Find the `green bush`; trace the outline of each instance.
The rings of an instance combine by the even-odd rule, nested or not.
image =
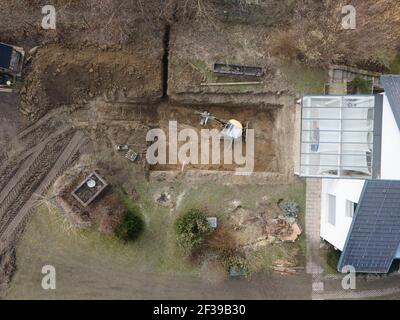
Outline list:
[[[211,229],[208,223],[206,216],[201,211],[196,209],[192,209],[185,213],[185,214],[178,218],[175,224],[175,229],[177,237],[178,244],[183,248],[186,253],[190,253],[194,250],[199,248],[207,237],[211,232]]]
[[[120,225],[116,228],[115,233],[117,237],[126,242],[134,241],[139,237],[144,228],[144,223],[138,208],[134,207],[135,208],[128,209]]]
[[[225,268],[228,273],[232,276],[242,276],[246,277],[246,278],[250,276],[250,270],[248,262],[244,254],[245,253],[240,252],[236,250],[225,250],[220,257]]]
[[[368,80],[366,80],[357,76],[350,82],[350,84],[352,91],[356,94],[370,94],[372,89],[372,81]]]
[[[340,259],[341,253],[339,250],[336,250],[332,249],[328,251],[327,256],[327,262],[328,266],[332,269],[332,272],[337,272],[337,267]]]

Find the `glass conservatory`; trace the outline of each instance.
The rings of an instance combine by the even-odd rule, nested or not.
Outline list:
[[[358,178],[366,179],[374,177],[374,137],[375,100],[375,96],[354,95],[340,96],[305,96],[302,100],[301,154],[300,175],[306,177]]]

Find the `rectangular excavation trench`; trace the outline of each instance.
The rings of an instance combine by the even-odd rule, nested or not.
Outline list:
[[[208,163],[201,163],[201,154],[202,150],[201,137],[200,133],[202,129],[214,129],[221,130],[223,126],[214,120],[209,120],[206,126],[200,126],[200,116],[196,114],[194,107],[173,106],[169,106],[168,111],[164,110],[159,120],[159,127],[166,133],[167,139],[167,164],[158,164],[149,166],[151,171],[187,171],[191,170],[222,171],[234,171],[239,167],[244,165],[226,164],[224,160],[224,145],[222,139],[219,143],[220,155],[220,160],[218,164],[212,164],[211,157],[212,153],[211,138],[209,141],[209,159]],[[281,108],[276,107],[240,108],[238,107],[230,108],[219,106],[211,106],[206,108],[198,109],[198,111],[202,111],[206,110],[215,116],[226,120],[235,119],[244,124],[249,120],[249,128],[254,130],[254,172],[264,172],[282,174],[287,172],[288,161],[285,155],[285,146],[294,142],[290,141],[291,135],[283,134],[285,129],[280,127],[278,123],[282,121],[283,116]],[[175,165],[168,162],[170,137],[168,136],[169,128],[169,121],[177,121],[178,133],[183,129],[189,128],[194,129],[197,133],[198,139],[197,143],[198,149],[198,164],[189,163],[184,165],[178,161]],[[187,142],[181,140],[178,144],[178,153],[180,147]],[[243,146],[243,156],[246,156],[245,144]]]

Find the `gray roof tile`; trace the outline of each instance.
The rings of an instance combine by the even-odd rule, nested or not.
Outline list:
[[[384,88],[385,92],[387,96],[393,112],[395,118],[398,126],[400,129],[400,75],[382,75],[381,78],[381,82]]]
[[[356,272],[375,273],[387,273],[389,270],[395,256],[400,243],[400,181],[378,180],[366,180],[356,211],[338,266],[340,272],[344,266],[348,265],[355,266]]]

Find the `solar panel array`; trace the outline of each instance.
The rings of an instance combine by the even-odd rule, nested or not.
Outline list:
[[[353,266],[357,272],[368,273],[387,273],[394,259],[400,243],[400,181],[376,180],[366,181],[348,236],[347,240],[338,265],[338,270],[341,271],[344,266]]]

